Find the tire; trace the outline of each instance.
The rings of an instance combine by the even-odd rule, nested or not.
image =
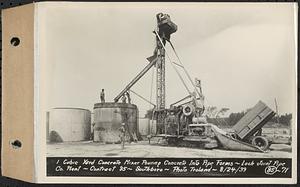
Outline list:
[[[234,139],[238,139],[238,137],[236,133],[228,133],[230,134],[228,135]]]
[[[253,143],[251,144],[259,148],[264,151],[268,149],[269,147],[269,141],[267,140],[268,139],[262,136],[256,136],[254,137],[253,138],[251,143]]]

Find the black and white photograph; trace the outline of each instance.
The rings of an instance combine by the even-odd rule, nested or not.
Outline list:
[[[119,3],[39,3],[37,24],[40,29],[37,39],[38,53],[36,59],[39,63],[39,96],[38,110],[40,128],[45,146],[40,156],[45,157],[46,177],[77,177],[189,177],[196,179],[203,177],[210,178],[268,178],[269,182],[275,178],[292,179],[292,167],[295,163],[296,147],[297,68],[296,57],[297,52],[296,37],[297,20],[296,5],[291,3]]]

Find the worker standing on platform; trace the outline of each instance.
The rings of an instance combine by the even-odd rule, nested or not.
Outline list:
[[[131,100],[129,92],[126,92],[126,96],[129,104],[131,104]]]
[[[105,95],[104,90],[103,88],[100,94],[100,98],[102,104],[103,103],[105,102]]]
[[[125,123],[122,123],[120,129],[121,134],[120,135],[121,141],[121,145],[122,149],[124,149],[125,141],[125,135],[126,131],[125,127]]]
[[[126,98],[125,94],[124,94],[121,99],[122,101],[122,103],[126,103]]]

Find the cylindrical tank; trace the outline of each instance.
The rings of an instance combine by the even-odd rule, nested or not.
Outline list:
[[[123,122],[125,124],[125,141],[135,141],[139,139],[138,128],[138,110],[136,105],[127,103],[110,103],[96,103],[94,106],[94,136],[93,140],[97,142],[112,143],[120,143],[122,134],[120,129]]]
[[[156,133],[156,120],[151,120],[148,118],[139,118],[139,132],[141,136],[146,136],[152,134],[150,135],[155,135]]]
[[[76,141],[81,141],[90,140],[91,134],[91,113],[89,110],[80,108],[54,108],[50,111],[49,122],[49,136],[50,142],[55,142]]]

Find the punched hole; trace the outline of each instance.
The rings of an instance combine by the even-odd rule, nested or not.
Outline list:
[[[20,43],[20,39],[17,37],[13,37],[10,42],[12,46],[13,45],[14,46],[18,46]]]
[[[17,140],[14,140],[10,142],[11,146],[15,149],[17,149],[21,148],[22,144],[21,141]]]

